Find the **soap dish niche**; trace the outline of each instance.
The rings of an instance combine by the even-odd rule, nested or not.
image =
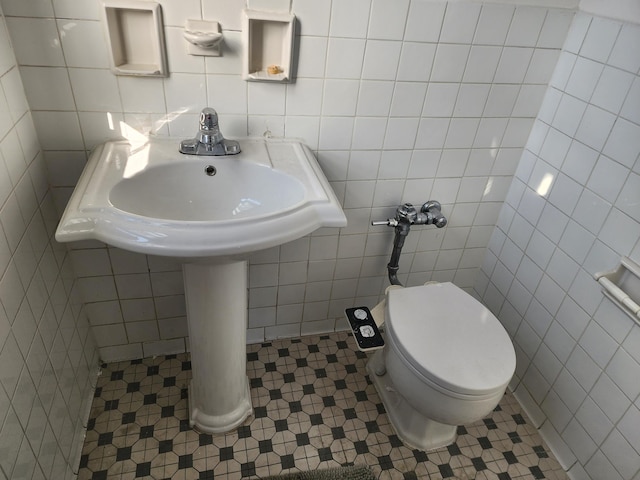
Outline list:
[[[157,3],[144,0],[104,0],[104,20],[111,63],[111,69],[114,74],[119,75],[149,76],[164,77],[168,76],[165,45],[163,31],[161,6]]]
[[[251,10],[245,10],[243,17],[243,43],[244,47],[243,64],[243,78],[248,81],[279,82],[292,82],[293,47],[295,24],[295,16],[289,13],[271,12]]]

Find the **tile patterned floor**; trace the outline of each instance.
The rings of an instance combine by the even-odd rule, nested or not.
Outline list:
[[[341,333],[276,341],[248,347],[248,370],[255,415],[235,432],[220,437],[197,433],[188,426],[187,388],[191,370],[188,354],[176,355],[103,365],[92,408],[78,479],[173,479],[186,480],[260,478],[270,475],[351,464],[368,464],[379,479],[567,479],[566,475],[519,407],[512,395],[507,393],[489,418],[460,428],[457,442],[449,447],[425,453],[405,447],[395,434],[374,387],[365,373],[366,354],[358,351],[349,333]]]

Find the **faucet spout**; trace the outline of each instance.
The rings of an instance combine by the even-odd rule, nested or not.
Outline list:
[[[240,153],[241,149],[237,141],[225,139],[219,129],[218,118],[217,112],[213,108],[207,107],[202,110],[199,121],[199,131],[196,137],[192,139],[183,140],[180,144],[179,151],[184,154],[215,156],[234,155]]]

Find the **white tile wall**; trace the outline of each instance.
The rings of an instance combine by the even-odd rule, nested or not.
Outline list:
[[[640,370],[637,351],[640,327],[602,295],[592,274],[615,267],[621,256],[629,256],[640,262],[640,185],[637,172],[640,151],[638,142],[640,99],[633,92],[633,84],[638,82],[639,65],[623,52],[636,50],[637,26],[579,13],[574,20],[510,192],[493,237],[501,242],[485,260],[475,290],[506,325],[515,342],[519,365],[512,385],[520,402],[543,422],[542,433],[557,452],[572,478],[638,478],[640,455],[638,406],[640,391],[637,380]],[[550,180],[549,194],[540,190],[545,178]]]
[[[392,216],[395,206],[403,201],[419,204],[431,198],[441,201],[450,222],[446,230],[416,227],[406,243],[399,278],[412,285],[429,280],[452,280],[471,291],[480,268],[485,302],[497,311],[506,296],[513,306],[511,324],[516,333],[520,317],[553,305],[567,317],[582,308],[555,295],[556,283],[569,292],[586,251],[578,248],[565,253],[561,249],[585,229],[595,236],[585,213],[571,224],[572,232],[563,238],[571,198],[558,197],[558,205],[538,196],[527,182],[549,130],[560,132],[591,151],[605,145],[605,157],[590,156],[589,169],[609,160],[639,173],[636,159],[619,159],[636,150],[600,137],[582,117],[610,123],[606,132],[632,139],[638,115],[628,100],[640,95],[640,82],[632,83],[626,103],[606,89],[608,85],[627,85],[640,67],[629,46],[639,33],[622,24],[615,39],[606,21],[599,27],[611,44],[610,70],[601,82],[593,81],[592,99],[563,92],[578,59],[602,64],[602,45],[592,50],[582,45],[592,20],[580,15],[565,52],[559,53],[573,16],[573,11],[518,5],[405,0],[393,3],[375,0],[294,0],[291,6],[300,19],[297,82],[287,85],[246,83],[240,79],[240,11],[244,2],[191,0],[179,9],[163,0],[170,77],[163,79],[115,77],[109,72],[97,0],[75,4],[66,0],[46,0],[30,7],[13,0],[4,0],[8,19],[0,24],[0,39],[11,35],[31,110],[8,95],[7,106],[23,112],[28,127],[15,127],[24,154],[34,148],[24,141],[32,118],[45,154],[35,158],[41,167],[46,160],[55,199],[63,206],[89,150],[104,140],[126,134],[128,128],[161,135],[192,135],[200,107],[208,105],[219,110],[225,135],[233,137],[265,133],[302,137],[314,150],[351,222],[344,230],[324,229],[301,241],[254,255],[250,265],[250,341],[344,328],[343,308],[358,304],[375,305],[387,284],[385,267],[391,247],[392,231],[368,222]],[[64,266],[70,270],[72,261],[80,278],[74,291],[82,294],[92,328],[100,331],[100,355],[106,360],[180,351],[188,347],[180,266],[163,258],[127,254],[94,242],[76,244]],[[0,291],[32,273],[32,262],[2,255],[2,249],[16,252],[29,221],[22,213],[34,211],[34,196],[25,185],[3,182],[2,167],[12,174],[26,168],[0,150],[0,197],[4,205],[0,218],[8,247],[0,246],[0,264],[9,263]],[[633,207],[634,176],[604,181],[591,176],[582,180],[577,146],[565,176],[575,182],[592,181],[602,219],[612,204],[628,219]],[[184,18],[219,19],[225,32],[225,52],[221,58],[188,57],[181,34]],[[528,327],[534,341],[519,349],[521,378],[545,337],[543,323]],[[551,378],[558,367],[556,361],[532,369],[527,378],[565,399]],[[562,68],[554,70],[552,84],[558,102],[547,101],[548,121],[533,122],[558,58]],[[0,66],[7,65],[1,86],[17,85],[13,56],[0,40]],[[532,128],[540,146],[524,153],[520,174],[510,194],[508,188]],[[601,254],[630,242],[630,235],[616,240],[598,238]],[[529,249],[521,229],[510,229],[512,222],[533,231],[537,241]],[[10,149],[12,123],[0,119],[0,130]],[[567,343],[583,327],[567,320]],[[65,314],[64,302],[56,297],[51,306],[53,314]],[[620,200],[599,194],[613,191],[616,185],[626,192]],[[66,259],[59,245],[51,246],[53,260]],[[66,294],[74,283],[69,279],[52,293]],[[108,117],[127,126],[110,131]],[[511,206],[505,215],[497,216],[506,197]],[[534,309],[528,309],[532,296],[544,293]],[[558,171],[562,160],[541,158]],[[546,346],[551,353],[563,351],[564,344]],[[555,152],[556,145],[572,148],[558,140],[545,150]],[[497,224],[504,231],[491,237],[491,228]],[[548,328],[566,328],[554,318]],[[626,226],[624,218],[613,217],[610,222]],[[49,233],[56,221],[43,219]],[[585,262],[598,263],[589,250]],[[573,432],[584,430],[577,418]],[[542,389],[530,396],[541,401]],[[573,378],[567,366],[560,374]],[[488,244],[493,251],[482,261]],[[619,431],[632,448],[636,444]]]
[[[92,0],[75,11],[69,2],[60,0],[32,10],[7,0],[9,33],[13,35],[22,76],[54,190],[62,204],[76,180],[89,150],[99,142],[126,134],[118,122],[145,133],[191,136],[199,109],[208,104],[218,110],[227,137],[265,133],[300,137],[314,149],[351,222],[343,231],[327,229],[310,236],[311,247],[303,252],[289,244],[252,258],[249,290],[268,288],[275,293],[274,313],[252,303],[250,339],[343,328],[342,308],[359,303],[376,304],[386,283],[386,264],[392,241],[391,231],[369,227],[370,220],[389,217],[400,202],[422,203],[432,197],[442,202],[450,221],[446,240],[443,232],[415,232],[406,245],[400,278],[413,284],[432,279],[452,279],[469,289],[482,263],[482,252],[540,104],[573,13],[565,10],[506,5],[405,1],[390,6],[378,0],[350,0],[344,3],[293,1],[293,11],[299,18],[300,43],[296,83],[286,85],[247,83],[240,79],[239,17],[243,0],[229,0],[214,13],[203,3],[203,16],[220,20],[226,35],[223,58],[188,57],[181,32],[185,17],[199,17],[200,2],[193,0],[185,11],[163,2],[170,77],[161,79],[112,76],[100,34],[99,2]],[[178,264],[155,268],[159,260],[87,243],[73,246],[73,260],[92,324],[103,329],[110,341],[100,352],[105,360],[139,355],[148,336],[156,351],[164,342],[173,349],[178,341],[186,348],[184,302]],[[147,321],[154,304],[154,318],[163,320],[163,325],[140,324],[133,335],[127,321]],[[322,298],[305,297],[303,293],[318,281],[324,282]],[[21,39],[26,28],[34,32],[31,41]],[[295,290],[302,292],[292,301],[286,300]],[[118,128],[108,129],[107,115]]]
[[[39,62],[59,62],[61,53],[59,43],[46,43],[45,48],[38,42],[57,39],[57,31],[51,18],[11,18],[19,27],[38,28],[34,41],[16,50],[27,59],[21,78],[11,44],[6,34],[6,20],[0,12],[0,151],[0,478],[74,478],[96,378],[98,355],[85,311],[79,302],[78,287],[71,269],[71,259],[65,248],[52,240],[58,217],[47,184],[46,169],[27,103],[26,92],[38,108],[76,111],[66,68],[39,67]],[[39,2],[32,16],[51,17],[53,12],[51,3]],[[8,2],[5,6],[14,15],[27,13],[20,2]],[[100,259],[94,258],[89,264],[101,269]],[[77,266],[82,267],[82,252],[77,252]]]

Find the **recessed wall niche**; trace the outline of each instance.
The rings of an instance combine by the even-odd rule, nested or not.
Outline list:
[[[110,56],[112,72],[117,75],[151,76],[162,77],[168,76],[165,45],[162,24],[162,14],[161,7],[158,3],[145,1],[131,0],[104,0],[104,19]]]
[[[277,82],[292,82],[293,47],[295,20],[295,16],[289,13],[271,12],[251,10],[245,10],[243,18],[243,41],[244,47],[243,70],[243,79],[250,81]]]

